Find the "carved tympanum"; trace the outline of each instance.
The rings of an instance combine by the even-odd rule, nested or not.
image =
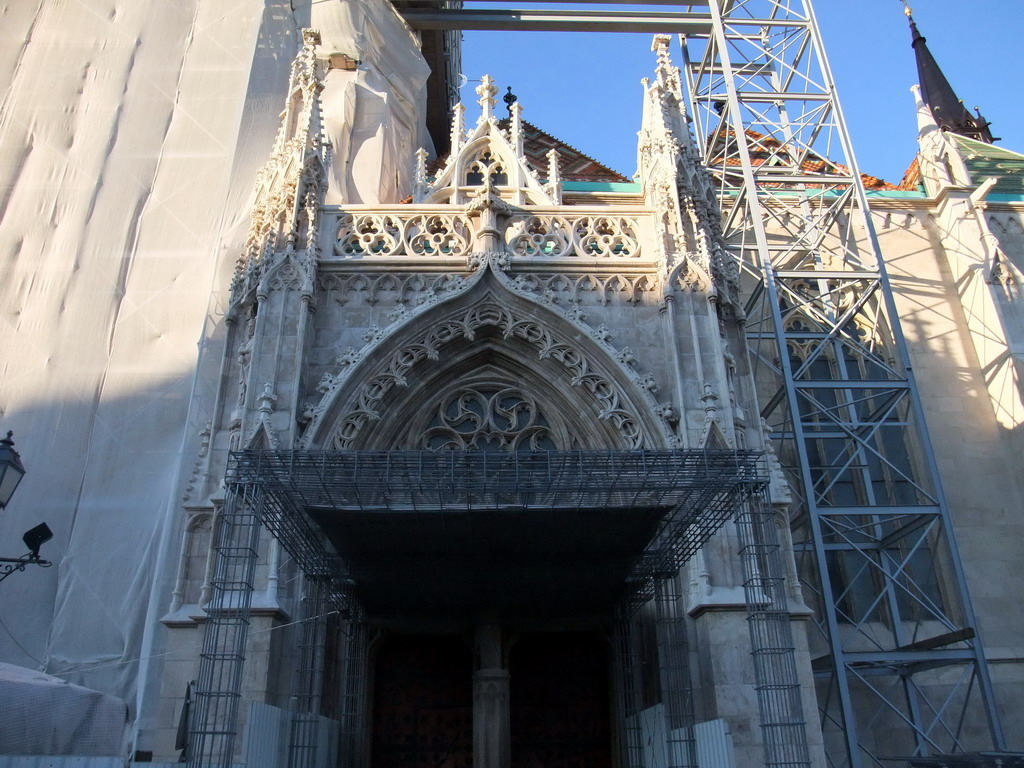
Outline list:
[[[556,450],[557,446],[549,424],[536,401],[516,388],[485,385],[456,391],[443,399],[435,416],[420,440],[420,448],[432,450]]]

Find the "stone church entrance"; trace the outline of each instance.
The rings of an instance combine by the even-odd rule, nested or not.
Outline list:
[[[612,768],[609,659],[604,640],[598,632],[534,632],[510,637],[508,656],[508,729],[494,729],[491,723],[477,723],[477,727],[506,733],[512,768]],[[374,768],[472,768],[474,735],[473,652],[466,637],[453,634],[415,634],[387,636],[377,648],[373,689],[373,721],[370,765]],[[484,710],[476,716],[489,718]]]

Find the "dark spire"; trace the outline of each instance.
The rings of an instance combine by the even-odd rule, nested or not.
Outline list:
[[[989,129],[989,123],[979,114],[973,117],[955,93],[926,45],[926,39],[919,31],[911,14],[911,10],[903,0],[912,36],[912,46],[915,52],[922,100],[929,108],[939,128],[991,144],[995,140]]]

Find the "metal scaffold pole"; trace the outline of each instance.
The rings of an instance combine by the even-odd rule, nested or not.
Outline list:
[[[710,31],[681,36],[693,127],[705,164],[714,177],[723,209],[723,235],[742,266],[749,343],[763,412],[797,500],[790,514],[804,596],[811,598],[818,632],[810,641],[826,752],[832,764],[860,768],[893,759],[1003,747],[1003,737],[945,502],[883,262],[810,1],[742,0],[710,3]]]

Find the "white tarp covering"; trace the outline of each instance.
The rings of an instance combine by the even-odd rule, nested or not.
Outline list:
[[[12,429],[28,473],[9,508],[0,513],[0,555],[19,555],[21,533],[44,519],[56,534],[41,553],[57,565],[13,575],[0,587],[0,660],[48,671],[73,682],[119,695],[136,711],[160,684],[165,640],[158,618],[167,610],[184,516],[180,505],[179,474],[190,470],[216,382],[216,361],[197,372],[197,348],[217,336],[233,263],[245,233],[256,172],[269,154],[284,101],[291,59],[300,46],[302,27],[319,26],[327,47],[342,51],[363,62],[355,72],[331,72],[346,84],[325,94],[329,133],[344,150],[336,185],[367,201],[394,193],[394,173],[386,165],[415,148],[406,128],[425,135],[411,106],[422,92],[427,68],[407,55],[413,39],[384,0],[345,5],[339,0],[174,0],[11,0],[0,3],[0,151],[0,430]],[[344,169],[375,164],[376,174],[354,185]]]
[[[126,705],[116,697],[71,684],[57,678],[0,662],[0,698],[5,704],[0,708],[0,745],[7,754],[28,755],[127,756],[128,719]]]

